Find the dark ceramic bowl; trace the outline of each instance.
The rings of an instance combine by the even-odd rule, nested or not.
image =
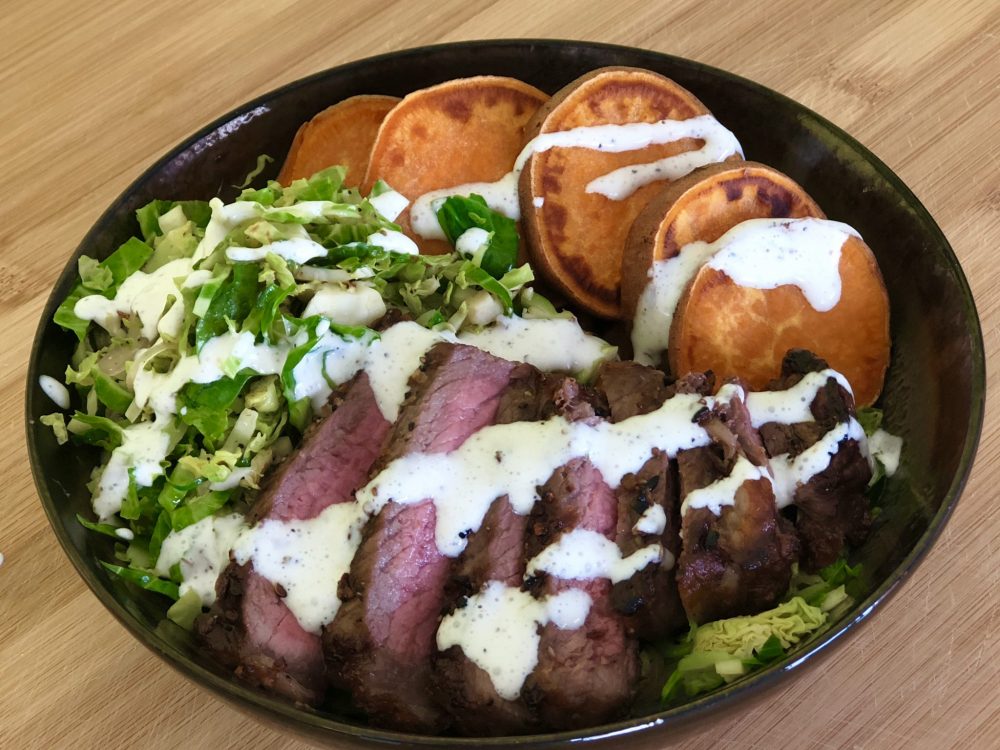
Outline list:
[[[237,109],[183,142],[138,178],[97,221],[67,264],[46,305],[32,350],[27,391],[27,437],[36,486],[55,533],[77,570],[101,601],[139,640],[179,671],[247,712],[297,734],[331,742],[538,747],[597,740],[662,744],[705,713],[724,711],[807,666],[821,652],[852,631],[898,588],[934,542],[956,503],[971,467],[981,428],[985,393],[984,357],[980,326],[967,282],[945,237],[911,191],[878,159],[844,132],[795,102],[744,79],[689,61],[647,51],[586,43],[550,41],[503,41],[455,44],[404,51],[344,65],[281,88]],[[397,95],[457,77],[488,73],[518,77],[551,93],[588,70],[607,65],[639,66],[665,74],[691,90],[740,138],[748,158],[775,166],[802,184],[832,218],[853,224],[873,249],[883,272],[891,301],[893,356],[883,397],[886,427],[906,440],[901,469],[885,487],[882,512],[867,544],[854,555],[864,566],[864,591],[850,614],[780,663],[718,692],[663,712],[655,702],[636,706],[633,718],[576,732],[501,739],[471,740],[404,735],[369,725],[345,705],[312,712],[269,697],[240,684],[201,651],[188,633],[164,620],[165,600],[107,575],[97,561],[110,558],[110,543],[80,527],[74,515],[89,513],[89,495],[84,486],[96,456],[70,446],[59,447],[37,418],[53,409],[37,385],[38,375],[63,373],[75,341],[51,322],[53,311],[74,282],[78,254],[104,257],[138,229],[132,212],[154,198],[234,197],[234,188],[263,152],[279,158],[265,176],[273,178],[298,126],[321,109],[350,95],[369,93]]]

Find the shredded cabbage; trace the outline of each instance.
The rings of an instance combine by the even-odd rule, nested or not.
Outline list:
[[[392,213],[405,199],[380,180],[368,198],[343,183],[345,169],[335,166],[284,187],[273,180],[258,188],[246,187],[270,161],[262,156],[235,202],[155,200],[136,211],[138,233],[105,259],[79,258],[79,282],[55,313],[55,322],[76,336],[79,343],[64,375],[78,408],[68,419],[60,412],[41,418],[61,444],[70,440],[104,450],[89,484],[101,523],[85,522],[87,528],[119,540],[116,563],[105,565],[109,571],[141,587],[176,598],[183,573],[175,566],[167,577],[156,566],[167,536],[211,516],[243,511],[252,502],[267,468],[289,452],[335,383],[326,362],[349,344],[367,346],[379,335],[363,326],[343,324],[324,315],[301,316],[315,294],[363,284],[380,294],[385,308],[401,310],[424,326],[457,333],[502,314],[541,317],[566,317],[530,289],[531,268],[514,266],[518,243],[515,224],[474,199],[453,199],[439,216],[454,233],[473,226],[491,228],[489,250],[470,259],[457,252],[430,257],[390,251],[369,240],[373,234],[400,230],[378,207]],[[178,603],[174,619],[188,623],[191,609]]]

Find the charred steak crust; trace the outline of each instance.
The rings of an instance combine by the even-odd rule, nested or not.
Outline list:
[[[708,508],[690,508],[681,519],[682,550],[678,562],[677,577],[680,596],[689,618],[698,623],[761,611],[775,605],[788,588],[792,565],[798,557],[798,542],[788,523],[777,512],[772,486],[767,479],[747,480],[736,491],[733,505],[723,507],[718,517]],[[766,458],[742,399],[735,398],[703,414],[702,425],[714,440],[710,445],[680,452],[677,458],[681,498],[728,475],[739,457],[746,457],[756,466],[764,465]],[[704,392],[707,386],[691,384],[695,392]]]
[[[625,556],[651,543],[660,542],[675,562],[680,552],[680,523],[676,467],[665,453],[656,450],[639,472],[625,475],[615,493],[618,506],[616,541]],[[649,565],[628,579],[612,585],[612,602],[614,609],[623,615],[630,634],[644,640],[654,640],[671,634],[686,625],[686,616],[679,597],[673,565]],[[614,362],[602,364],[595,380],[595,389],[602,394],[608,405],[611,421],[617,422],[656,410],[677,390],[661,371],[632,362]],[[653,505],[662,507],[667,520],[661,534],[643,534],[632,529],[646,510]]]
[[[866,539],[871,523],[870,507],[867,492],[872,470],[856,439],[842,440],[838,451],[831,459],[829,466],[796,489],[792,507],[786,510],[792,518],[801,543],[802,551],[800,563],[803,570],[813,572],[836,561],[841,554],[845,544],[859,545]],[[809,406],[815,421],[789,425],[770,423],[762,425],[760,431],[765,449],[770,456],[786,454],[794,457],[816,443],[828,432],[855,415],[854,399],[834,378],[829,378]],[[805,350],[790,350],[783,361],[781,378],[768,385],[773,390],[783,390],[792,387],[810,372],[817,372],[827,368],[827,362]]]
[[[239,565],[232,561],[217,582],[217,600],[209,612],[196,619],[195,630],[211,652],[242,680],[300,703],[318,706],[327,687],[320,637],[303,629],[272,584],[255,572],[251,564]],[[264,519],[288,520],[313,518],[331,504],[350,501],[355,490],[365,479],[391,426],[381,414],[366,375],[361,373],[332,396],[328,413],[309,428],[298,451],[288,458],[272,475],[248,516],[251,524]]]
[[[430,662],[450,569],[450,560],[439,553],[435,540],[435,507],[431,499],[415,505],[388,504],[368,523],[350,571],[340,585],[344,600],[336,618],[324,629],[323,644],[328,666],[352,691],[356,703],[380,724],[406,730],[435,731],[444,728],[448,720],[431,688]],[[503,391],[507,388],[515,365],[469,346],[441,343],[429,350],[420,369],[411,379],[410,390],[376,470],[399,456],[414,452],[431,453],[452,451],[478,430],[494,422]]]

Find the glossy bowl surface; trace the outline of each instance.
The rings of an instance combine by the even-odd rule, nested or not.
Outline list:
[[[982,423],[985,394],[985,365],[980,325],[967,281],[945,237],[915,196],[880,160],[840,129],[792,100],[737,76],[690,61],[648,51],[580,42],[512,40],[453,44],[402,51],[344,65],[282,87],[229,113],[177,146],[140,176],[99,218],[68,262],[50,297],[39,324],[30,361],[26,408],[27,441],[37,489],[54,531],[77,570],[99,599],[139,640],[179,671],[252,715],[296,734],[329,743],[545,747],[593,741],[614,746],[664,744],[705,714],[726,710],[807,666],[816,656],[853,630],[898,588],[936,539],[956,503],[972,465]],[[36,384],[41,373],[61,377],[73,348],[74,338],[50,322],[55,308],[74,283],[79,253],[103,258],[137,230],[133,211],[154,198],[231,198],[262,152],[278,158],[263,176],[273,178],[298,126],[324,107],[355,94],[373,93],[397,95],[453,78],[481,74],[513,75],[551,93],[588,70],[607,65],[639,66],[665,74],[691,90],[742,141],[747,158],[773,165],[802,184],[831,218],[848,222],[861,232],[879,260],[891,301],[893,355],[883,399],[886,428],[905,439],[901,470],[886,486],[881,514],[868,542],[854,556],[864,564],[864,594],[848,615],[779,664],[723,690],[663,712],[654,704],[637,706],[636,715],[620,722],[575,732],[495,739],[432,738],[387,731],[368,725],[346,705],[306,711],[243,686],[198,649],[189,634],[164,619],[164,598],[135,589],[103,571],[98,560],[111,558],[111,542],[84,530],[74,516],[89,513],[89,495],[84,487],[96,455],[68,446],[60,447],[38,418],[54,409]]]

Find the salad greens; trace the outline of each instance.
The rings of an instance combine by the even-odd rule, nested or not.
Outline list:
[[[321,314],[306,314],[311,297],[323,286],[375,289],[388,309],[399,309],[425,327],[455,331],[481,321],[470,319],[470,311],[487,296],[498,311],[544,317],[557,315],[546,299],[525,289],[534,277],[528,266],[514,268],[519,240],[514,222],[490,210],[480,198],[448,198],[439,213],[442,226],[453,241],[468,227],[490,230],[489,246],[478,257],[410,255],[378,244],[379,238],[400,228],[377,210],[371,199],[392,190],[380,181],[368,198],[343,183],[344,169],[335,166],[285,186],[273,181],[260,188],[246,188],[267,162],[261,158],[235,203],[155,200],[136,211],[138,233],[101,262],[83,255],[78,262],[79,281],[54,314],[55,323],[74,334],[78,342],[64,382],[76,392],[79,408],[69,416],[58,412],[42,417],[59,441],[96,446],[105,452],[89,483],[99,521],[79,519],[86,528],[116,540],[116,560],[105,569],[138,586],[177,599],[182,576],[177,564],[166,571],[157,563],[165,538],[208,517],[247,507],[269,465],[287,454],[334,383],[325,360],[340,346],[371,344],[379,335],[365,325],[340,325]],[[190,621],[194,606],[190,591],[171,609],[173,619]]]
[[[662,689],[661,699],[665,703],[707,692],[746,675],[755,670],[783,659],[790,648],[805,639],[820,633],[832,622],[849,609],[854,600],[848,589],[861,573],[861,565],[851,567],[842,559],[814,574],[800,573],[795,567],[789,590],[783,602],[771,609],[751,616],[742,616],[714,621],[699,626],[692,623],[689,633],[664,647],[664,655],[676,665]]]
[[[481,256],[480,267],[489,274],[498,278],[513,268],[517,255],[519,240],[515,221],[489,209],[485,200],[481,195],[474,194],[468,197],[454,196],[446,198],[438,212],[439,220],[449,242],[455,245],[460,236],[470,229],[475,228],[482,229],[489,233],[489,238],[484,248],[480,250]]]

